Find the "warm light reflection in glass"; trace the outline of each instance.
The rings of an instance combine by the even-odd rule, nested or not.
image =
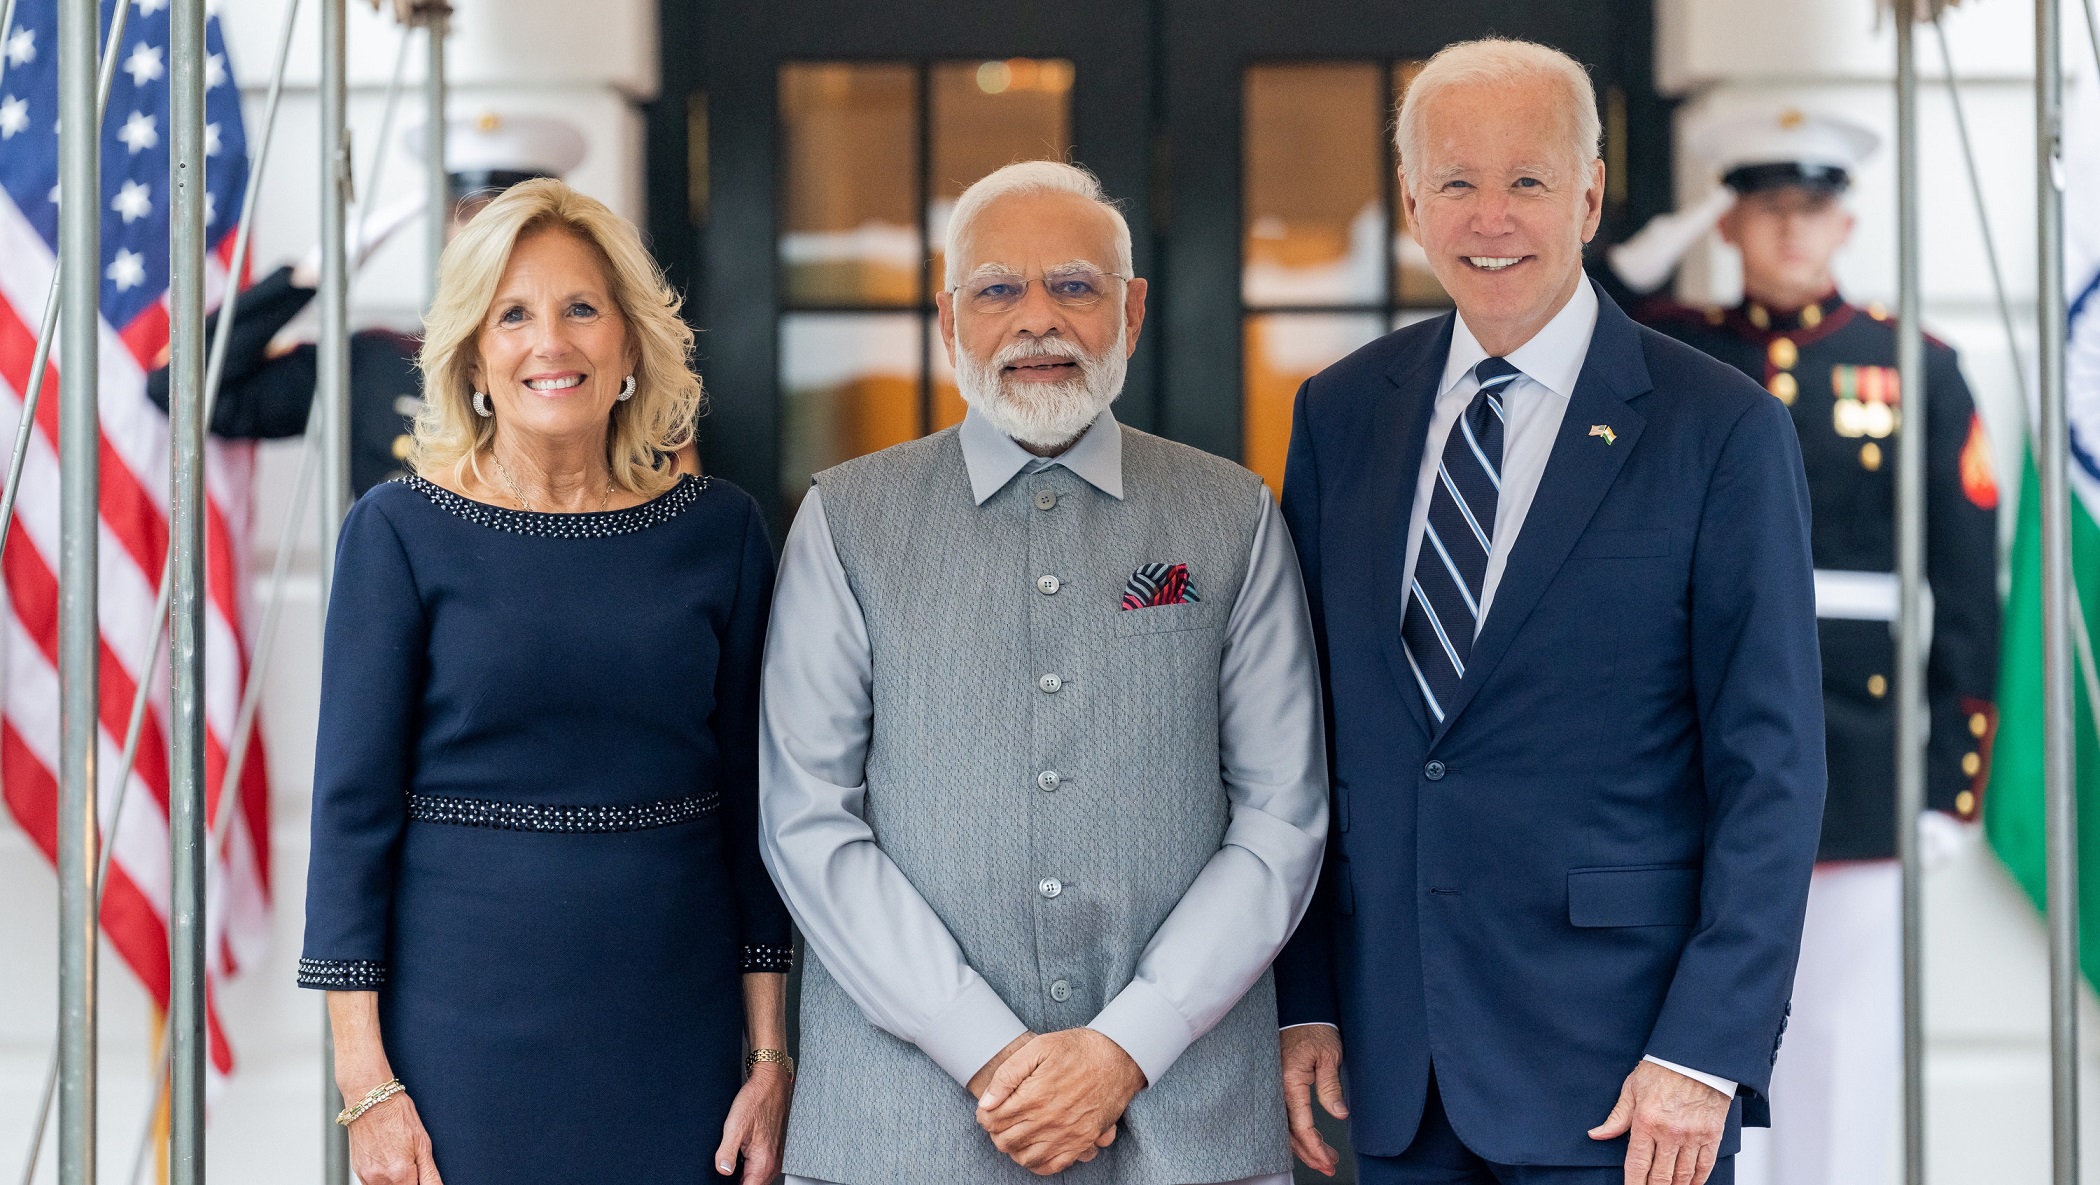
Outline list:
[[[865,306],[912,306],[920,303],[919,265],[925,256],[918,213],[918,72],[912,65],[818,62],[785,64],[779,71],[782,157],[780,253],[785,302],[790,307]]]
[[[1010,59],[997,61],[936,63],[930,70],[930,146],[927,227],[932,255],[930,287],[945,287],[945,245],[948,220],[955,201],[972,182],[1009,163],[1033,159],[1067,159],[1070,154],[1070,90],[1075,75],[1071,62],[1060,59]]]
[[[1244,322],[1244,455],[1241,463],[1263,477],[1275,494],[1281,494],[1296,391],[1308,378],[1386,332],[1386,318],[1374,313],[1273,313],[1248,316]]]
[[[1251,307],[1376,304],[1385,301],[1386,210],[1382,137],[1384,84],[1378,67],[1366,62],[1256,66],[1246,72],[1244,87],[1243,302]]]
[[[788,508],[798,507],[813,473],[850,459],[921,435],[919,318],[913,313],[854,314],[804,313],[782,316],[780,337],[782,421],[781,493]]]

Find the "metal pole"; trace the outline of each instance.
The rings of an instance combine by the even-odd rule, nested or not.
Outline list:
[[[99,474],[98,367],[100,278],[99,117],[96,84],[98,17],[96,0],[62,0],[59,7],[60,209],[63,350],[60,431],[59,657],[60,713],[58,856],[60,891],[60,1071],[58,1164],[60,1185],[93,1185],[95,1179],[97,930],[93,880],[99,843],[96,794],[98,660],[97,569]]]
[[[1917,106],[1915,23],[1905,11],[1896,20],[1898,217],[1897,228],[1899,306],[1896,345],[1902,418],[1898,435],[1896,556],[1900,584],[1896,668],[1896,835],[1901,868],[1904,1118],[1904,1160],[1906,1185],[1924,1184],[1924,1079],[1923,1072],[1922,873],[1917,828],[1925,803],[1924,776],[1925,716],[1923,706],[1924,654],[1924,481],[1927,398],[1920,319]]]
[[[2038,302],[2041,450],[2039,458],[2042,527],[2044,679],[2044,767],[2047,825],[2047,892],[2050,968],[2052,1139],[2052,1179],[2055,1185],[2077,1185],[2079,1176],[2077,1009],[2079,1005],[2077,821],[2075,793],[2073,673],[2070,662],[2070,596],[2072,588],[2068,480],[2068,436],[2064,383],[2066,316],[2064,284],[2061,156],[2062,104],[2060,0],[2036,0],[2036,79]]]
[[[431,279],[433,297],[452,206],[449,177],[446,167],[446,114],[445,41],[450,10],[445,3],[431,3],[423,10],[428,39],[428,61],[426,73],[426,129],[425,144],[428,190],[427,271]]]
[[[50,353],[56,336],[61,298],[64,250],[51,277],[44,314],[32,360],[29,381],[23,395],[23,409],[8,472],[4,495],[0,493],[0,551],[4,551],[13,519],[13,510],[47,370]],[[118,4],[102,53],[96,95],[97,126],[106,110],[118,57],[118,50],[132,5]],[[24,1185],[28,1185],[33,1169],[24,1175]]]
[[[351,182],[351,160],[346,121],[346,0],[320,0],[322,58],[320,95],[322,180],[320,285],[318,295],[320,321],[317,345],[317,377],[313,415],[319,418],[321,444],[320,571],[324,613],[330,595],[337,536],[349,502],[348,455],[349,341],[347,313],[346,204]],[[332,1121],[343,1102],[335,1080],[332,1033],[323,1003],[322,1024],[324,1181],[329,1185],[348,1185],[350,1176],[347,1131]]]
[[[205,0],[173,0],[170,9],[170,365],[171,469],[169,542],[175,577],[170,622],[172,691],[170,812],[171,874],[171,986],[165,1045],[171,1059],[169,1185],[204,1184],[207,816],[203,693],[205,677],[204,405],[206,360],[204,270],[206,247],[205,206]]]

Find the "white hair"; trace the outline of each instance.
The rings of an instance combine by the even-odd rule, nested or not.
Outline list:
[[[1535,80],[1558,84],[1566,93],[1564,103],[1557,106],[1565,123],[1569,149],[1578,167],[1586,167],[1600,156],[1601,126],[1592,79],[1582,65],[1563,52],[1541,44],[1515,39],[1491,38],[1450,44],[1433,56],[1409,84],[1395,124],[1395,144],[1410,187],[1423,177],[1428,148],[1422,114],[1432,99],[1452,86],[1479,85],[1512,86]]]
[[[1053,160],[1032,160],[1009,164],[976,181],[958,198],[947,224],[945,285],[951,289],[961,283],[959,246],[970,223],[990,204],[1000,198],[1014,195],[1059,192],[1075,194],[1096,204],[1108,213],[1114,225],[1114,257],[1104,266],[1126,279],[1134,278],[1131,235],[1127,221],[1114,202],[1108,200],[1096,176],[1084,168]]]

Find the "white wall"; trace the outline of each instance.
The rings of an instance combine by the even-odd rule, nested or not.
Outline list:
[[[2050,1179],[2045,936],[2038,915],[1976,835],[1962,852],[1928,874],[1926,891],[1928,1170],[1932,1182],[2037,1185]],[[1710,117],[1790,106],[1826,109],[1864,122],[1882,132],[1885,148],[1859,172],[1848,200],[1860,220],[1853,243],[1838,261],[1839,285],[1855,301],[1895,304],[1894,34],[1871,0],[1657,0],[1658,86],[1685,99],[1678,116],[1680,132]],[[1921,75],[1920,128],[1922,282],[1927,330],[1955,345],[1997,446],[2004,524],[2011,526],[2025,423],[2015,369],[1998,310],[1943,70],[1939,40],[1928,26],[1917,33]],[[2033,369],[2035,309],[2033,5],[2025,0],[1970,0],[1943,18],[2027,371]],[[1711,236],[1680,277],[1680,295],[1688,300],[1732,302],[1740,297],[1740,268],[1733,252]],[[2093,85],[2093,66],[2077,4],[2065,4],[2065,65],[2073,86]],[[1714,181],[1681,151],[1677,191],[1685,201],[1704,194]],[[2087,1069],[2100,1071],[2100,1013],[2087,997]],[[2100,1096],[2085,1092],[2086,1131],[2100,1139]],[[2087,1155],[2086,1181],[2100,1182],[2100,1158]]]
[[[218,1003],[240,1065],[212,1110],[207,1161],[214,1181],[273,1185],[320,1179],[322,997],[292,987],[301,934],[320,630],[311,523],[296,542],[294,577],[268,677],[262,722],[272,781],[276,939],[266,960],[223,988]],[[653,97],[657,86],[655,4],[648,0],[595,0],[585,20],[564,0],[456,0],[447,60],[451,115],[471,117],[485,111],[560,114],[583,130],[590,150],[571,181],[632,218],[643,214],[642,118],[637,104]],[[55,1025],[56,890],[49,866],[0,810],[0,1179],[16,1181]],[[315,0],[303,0],[259,209],[253,259],[258,272],[303,256],[317,241],[319,183],[317,82],[319,42]],[[145,1118],[149,1049],[147,996],[105,944],[102,959],[101,1179],[125,1184]],[[349,5],[350,119],[360,192],[369,187],[385,93],[402,35],[390,19]],[[413,327],[428,285],[418,225],[409,227],[375,257],[353,291],[352,323]],[[286,0],[218,0],[232,66],[244,92],[251,152],[255,151]],[[269,572],[297,464],[296,441],[263,446],[253,568]],[[378,208],[422,190],[421,162],[398,146],[400,132],[424,119],[421,33],[411,50]],[[56,1180],[48,1136],[38,1181]]]

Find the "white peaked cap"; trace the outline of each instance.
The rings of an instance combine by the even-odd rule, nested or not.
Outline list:
[[[469,117],[450,117],[446,122],[445,153],[448,174],[525,173],[561,177],[575,169],[584,159],[588,147],[582,133],[571,123],[554,116],[504,113],[488,109]],[[425,125],[414,126],[404,134],[403,147],[417,157],[425,151]]]
[[[1854,121],[1830,114],[1790,107],[1782,110],[1715,120],[1695,129],[1688,138],[1693,155],[1710,165],[1719,177],[1741,167],[1777,164],[1797,164],[1853,171],[1878,149],[1881,138],[1876,132]]]

